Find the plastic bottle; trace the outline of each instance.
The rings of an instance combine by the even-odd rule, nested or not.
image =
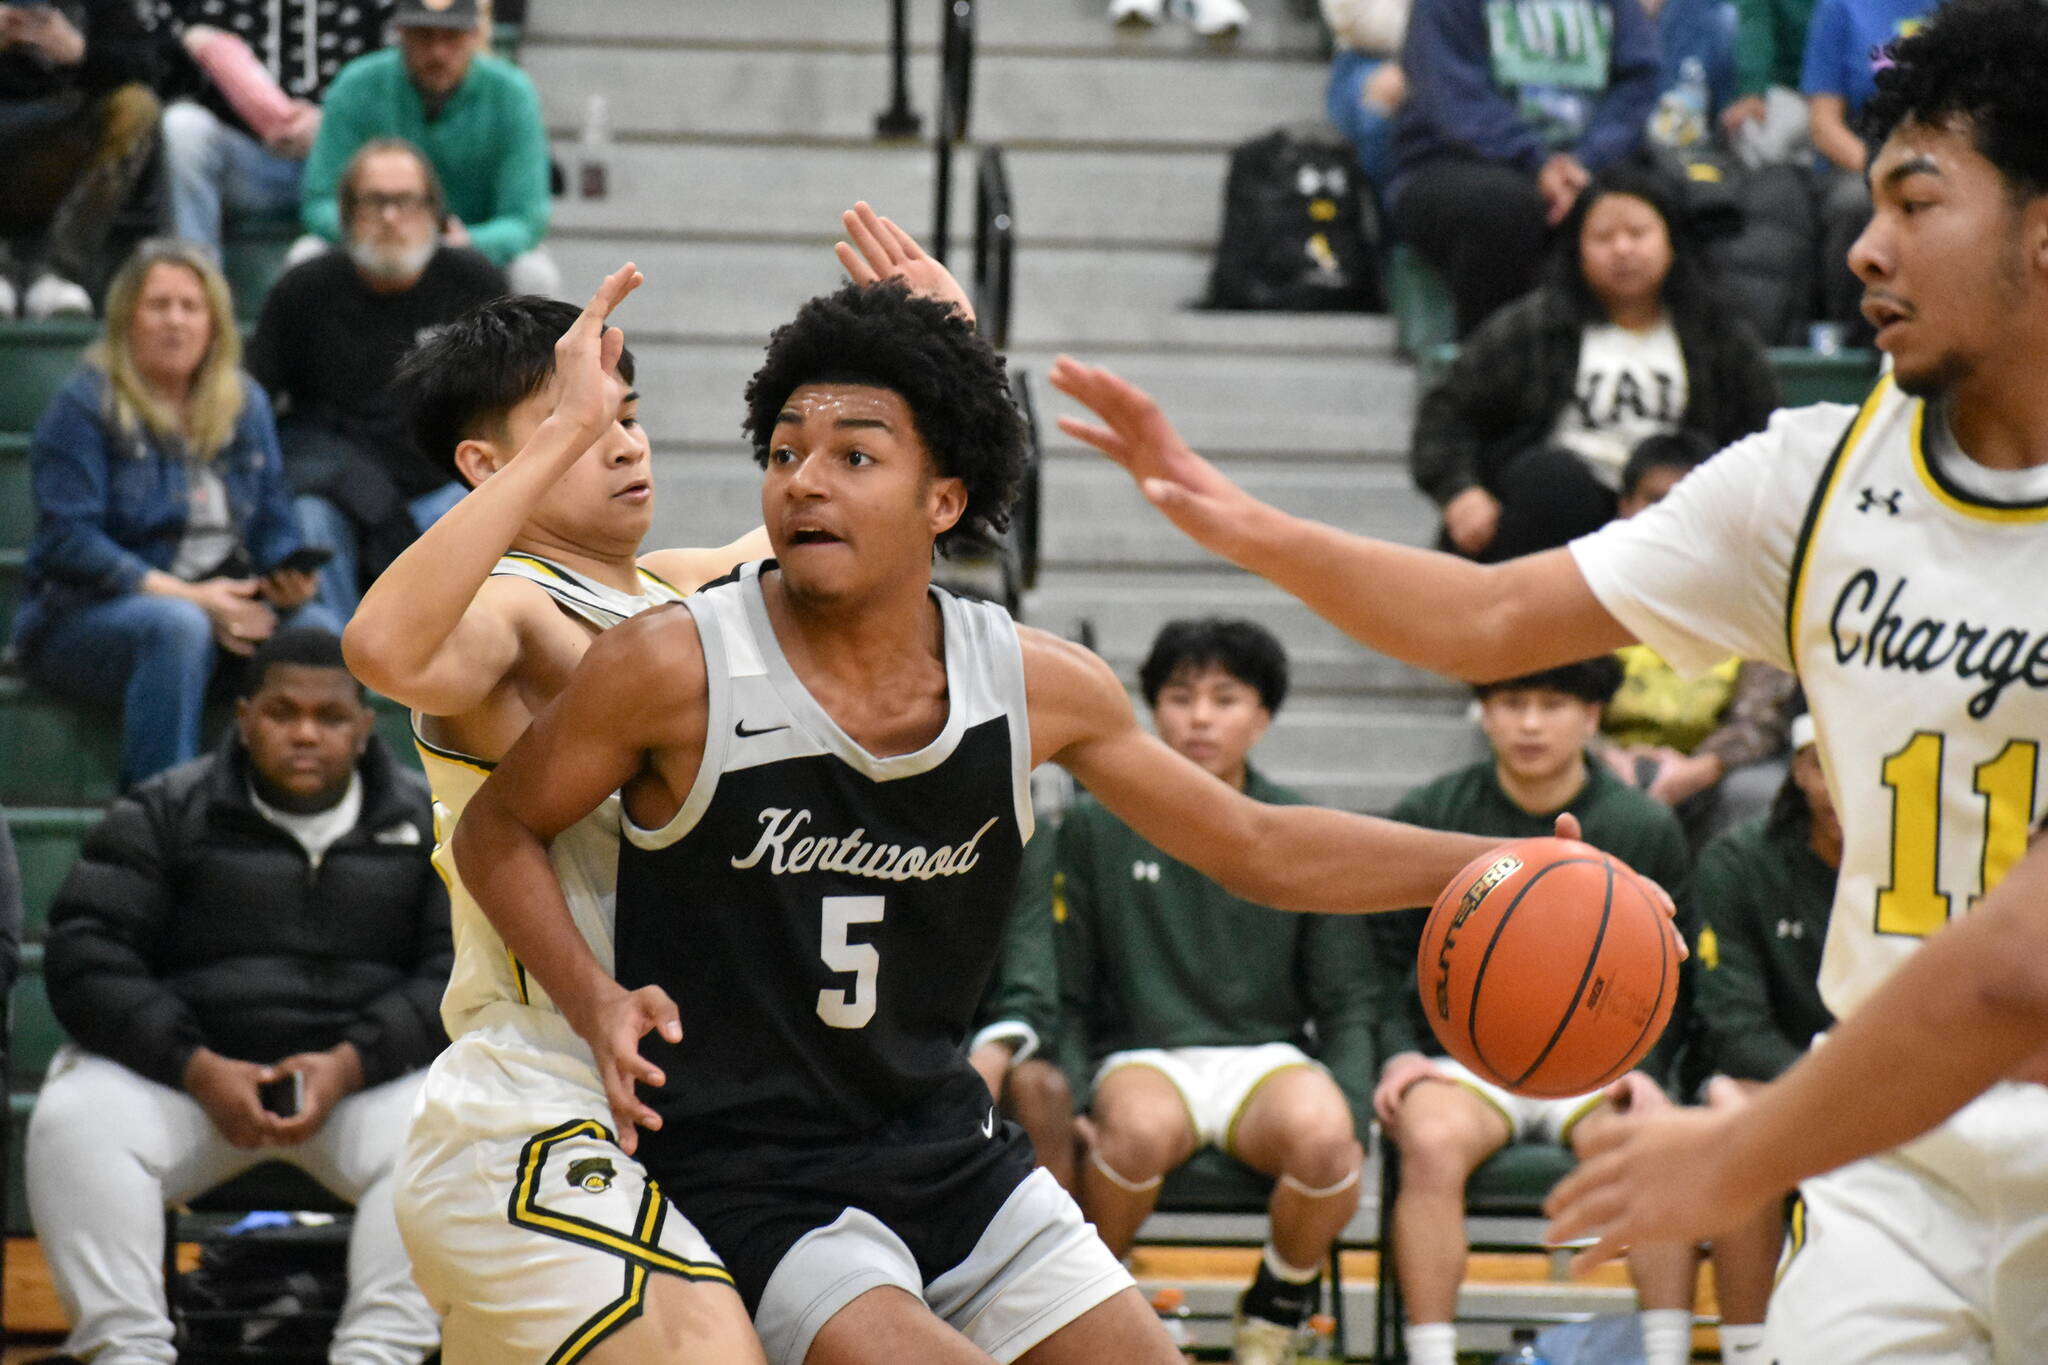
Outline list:
[[[1337,1338],[1337,1324],[1334,1316],[1326,1313],[1316,1313],[1309,1318],[1302,1330],[1299,1359],[1306,1362],[1323,1361],[1337,1361],[1343,1358],[1339,1352]]]
[[[1537,1332],[1530,1328],[1517,1328],[1512,1332],[1510,1353],[1505,1359],[1515,1365],[1550,1365],[1549,1359],[1540,1352],[1537,1346]]]
[[[580,143],[577,184],[579,196],[584,199],[601,200],[608,197],[611,150],[607,102],[604,94],[589,95]]]
[[[1711,96],[1703,63],[1697,56],[1687,56],[1681,61],[1677,82],[1663,94],[1653,115],[1653,135],[1660,144],[1673,149],[1686,149],[1704,145],[1709,140],[1708,111]]]
[[[1186,1304],[1184,1291],[1179,1286],[1167,1286],[1156,1291],[1151,1300],[1152,1306],[1161,1319],[1170,1341],[1185,1359],[1194,1360],[1192,1352],[1193,1338],[1190,1321],[1191,1311]]]

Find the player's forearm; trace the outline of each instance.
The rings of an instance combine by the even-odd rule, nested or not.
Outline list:
[[[1798,1181],[1856,1159],[1888,1150],[1931,1129],[2048,1043],[2048,911],[2043,904],[2048,875],[2016,872],[1978,910],[1925,945],[1853,1014],[1779,1080],[1762,1090],[1737,1131],[1738,1160],[1753,1164],[1772,1188],[1790,1189]]]
[[[1248,841],[1241,865],[1217,878],[1228,889],[1247,900],[1285,910],[1327,913],[1352,913],[1395,910],[1430,904],[1461,868],[1502,841],[1496,838],[1450,833],[1315,807],[1265,807]]]
[[[597,1005],[620,988],[601,966],[573,922],[548,855],[546,844],[497,800],[488,785],[473,798],[454,834],[453,849],[462,880],[510,951],[574,1027],[591,1016]]]
[[[515,459],[471,491],[409,546],[371,585],[345,631],[344,648],[353,672],[367,685],[410,706],[422,704],[409,694],[456,630],[477,593],[551,487],[590,445],[591,435],[549,417]]]

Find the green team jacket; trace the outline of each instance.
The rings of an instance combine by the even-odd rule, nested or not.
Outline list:
[[[1817,981],[1837,876],[1812,850],[1803,820],[1774,830],[1764,817],[1718,835],[1702,852],[1694,875],[1692,899],[1705,921],[1696,946],[1700,965],[1695,1005],[1699,1037],[1709,1067],[1737,1079],[1770,1081],[1791,1065],[1834,1020],[1820,998]]]
[[[325,98],[321,125],[303,172],[300,194],[302,222],[308,231],[337,243],[344,236],[336,188],[348,161],[362,144],[378,137],[402,137],[425,153],[442,181],[448,209],[467,226],[473,247],[501,267],[541,242],[551,215],[549,188],[550,151],[536,90],[525,73],[501,59],[479,54],[446,104],[431,121],[395,47],[354,58],[339,71]]]
[[[1042,819],[1024,850],[1017,886],[1000,957],[978,1005],[971,1047],[991,1038],[1008,1039],[1019,1044],[1012,1061],[1021,1061],[1042,1048],[1053,1058],[1059,1057],[1060,1007],[1055,941],[1057,829]]]
[[[1561,810],[1532,815],[1515,804],[1500,786],[1492,758],[1446,775],[1408,793],[1391,813],[1394,819],[1430,828],[1510,839],[1551,835],[1557,815],[1567,810],[1579,819],[1586,841],[1618,857],[1668,890],[1680,906],[1679,924],[1689,944],[1695,936],[1685,885],[1688,867],[1687,847],[1680,823],[1668,809],[1620,781],[1598,760],[1588,757],[1586,786]],[[1369,975],[1389,996],[1376,1004],[1379,1055],[1385,1059],[1410,1050],[1437,1057],[1444,1054],[1429,1024],[1416,985],[1416,963],[1427,907],[1367,916],[1368,939],[1373,960]],[[1640,1067],[1667,1087],[1675,1083],[1675,1063],[1686,1033],[1687,984],[1682,972],[1680,1001],[1664,1034]]]
[[[1094,801],[1083,797],[1068,814],[1058,836],[1059,891],[1054,919],[1064,1029],[1064,1060],[1078,1096],[1085,1096],[1096,1064],[1109,1053],[1129,1049],[1297,1042],[1329,1068],[1365,1132],[1375,1071],[1371,1007],[1378,994],[1368,980],[1366,946],[1360,917],[1295,914],[1260,906],[1233,896],[1203,874],[1163,853]],[[1302,804],[1304,798],[1253,773],[1248,774],[1246,793],[1270,804]]]

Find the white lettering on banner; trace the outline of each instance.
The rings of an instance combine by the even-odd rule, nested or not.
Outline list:
[[[809,809],[764,808],[758,818],[764,829],[757,844],[744,858],[734,857],[729,862],[734,870],[749,870],[767,857],[772,875],[787,875],[818,871],[891,881],[928,880],[967,873],[978,863],[978,843],[999,820],[991,816],[968,840],[930,850],[922,846],[881,845],[868,842],[862,826],[841,837],[818,836],[794,837],[814,817]]]

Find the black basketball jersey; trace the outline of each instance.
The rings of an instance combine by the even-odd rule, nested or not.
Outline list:
[[[616,907],[617,977],[628,988],[659,983],[678,1004],[685,1038],[675,1047],[650,1034],[643,1049],[667,1074],[666,1086],[642,1094],[663,1117],[662,1146],[688,1140],[815,1140],[864,1133],[919,1108],[967,1069],[961,1048],[1001,939],[1024,843],[1031,833],[1030,755],[1021,652],[1014,623],[1002,609],[932,589],[943,618],[949,716],[938,738],[914,753],[877,759],[852,740],[801,685],[774,638],[754,563],[732,581],[689,598],[707,664],[706,748],[697,780],[674,819],[657,831],[624,822]]]

